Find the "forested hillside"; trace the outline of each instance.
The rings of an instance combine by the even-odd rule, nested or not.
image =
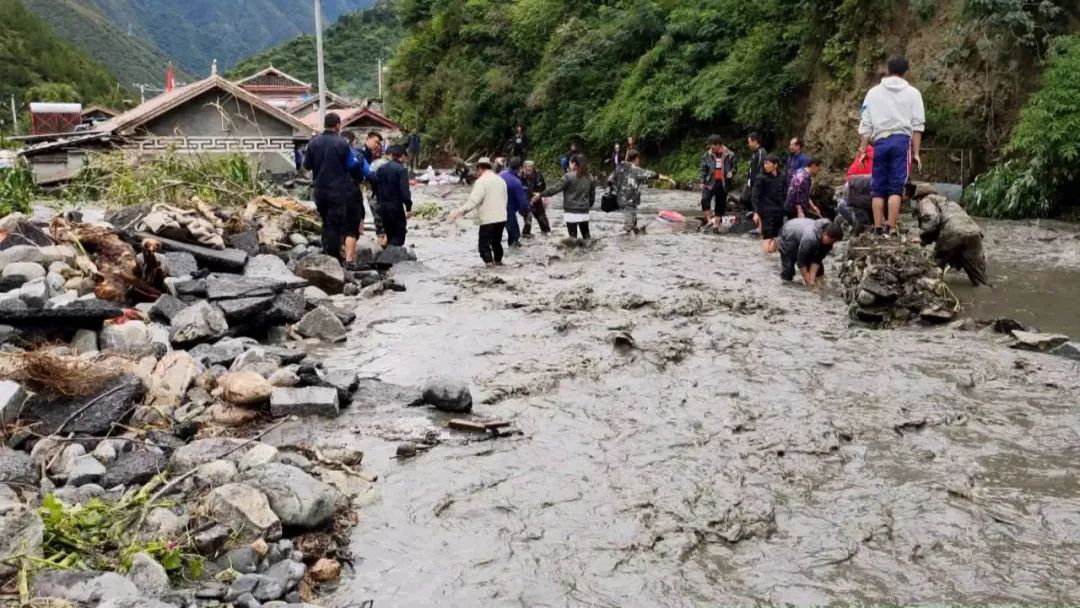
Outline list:
[[[400,0],[397,7],[407,34],[391,66],[393,109],[406,124],[419,123],[427,135],[472,149],[502,144],[516,121],[524,122],[537,149],[550,163],[574,139],[595,154],[632,134],[638,138],[652,162],[686,176],[692,173],[706,134],[716,131],[731,137],[737,150],[746,154],[741,140],[749,131],[761,131],[776,149],[792,134],[806,134],[810,151],[825,157],[835,169],[849,162],[857,145],[856,126],[860,102],[888,54],[905,53],[913,62],[912,81],[925,91],[929,125],[927,146],[939,151],[924,156],[939,179],[959,179],[957,151],[963,149],[984,165],[996,158],[1036,80],[1051,39],[1076,26],[1077,3],[1071,0],[760,0],[541,0],[442,2],[431,0]]]
[[[377,93],[377,60],[381,57],[385,62],[389,60],[402,36],[402,29],[391,2],[383,1],[368,9],[346,14],[326,30],[324,40],[327,87],[337,94],[360,98],[374,97]],[[314,84],[317,80],[315,36],[306,34],[294,38],[279,46],[259,53],[241,62],[228,73],[230,77],[239,78],[256,72],[271,64],[300,79]]]
[[[150,40],[181,66],[196,74],[207,75],[215,58],[223,71],[243,58],[284,41],[303,32],[314,32],[314,14],[311,0],[76,0],[81,3],[95,8],[124,32],[130,26],[133,32]],[[344,13],[371,6],[373,0],[323,0],[322,4],[327,26]]]
[[[148,40],[135,35],[128,35],[126,28],[122,30],[83,0],[24,0],[28,8],[49,24],[57,35],[80,49],[93,59],[105,67],[128,89],[134,89],[136,84],[149,84],[159,88],[164,85],[165,74],[170,58]],[[190,81],[192,76],[177,67],[177,81]]]
[[[116,80],[100,65],[55,35],[46,24],[26,9],[19,0],[0,0],[0,97],[6,104],[13,93],[20,108],[28,101],[79,101],[85,104],[100,103],[120,107],[122,99]]]

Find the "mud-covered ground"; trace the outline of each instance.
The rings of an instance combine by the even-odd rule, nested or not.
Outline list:
[[[1008,349],[997,335],[940,328],[881,332],[851,327],[838,293],[780,285],[778,259],[765,257],[751,240],[675,232],[654,223],[644,238],[616,236],[618,216],[596,213],[593,221],[597,242],[585,251],[562,249],[557,238],[532,240],[495,272],[481,269],[472,224],[424,226],[410,234],[422,262],[397,271],[409,290],[362,303],[348,344],[326,353],[328,365],[356,368],[369,378],[356,405],[332,423],[287,425],[277,433],[329,433],[366,448],[365,470],[380,473],[354,534],[355,567],[325,604],[346,607],[373,598],[376,607],[475,606],[706,606],[763,602],[1080,602],[1080,376],[1070,360]],[[426,378],[437,375],[468,379],[478,399],[474,414],[512,421],[522,435],[487,441],[444,430],[446,417],[406,405]],[[994,256],[1015,263],[1038,259],[1043,270],[1078,276],[1080,242],[1070,230],[1001,224],[987,227]],[[1075,302],[1006,291],[1017,278],[1012,270],[997,275],[1000,290],[1038,316],[1040,307],[1075,311]],[[442,444],[407,461],[393,457],[398,441],[419,439],[436,429]],[[642,216],[651,217],[658,207],[692,209],[692,194],[648,194]],[[1065,330],[1078,325],[1073,311],[1043,329]],[[451,204],[463,193],[437,198],[435,189],[419,197]],[[952,282],[969,300],[984,297],[962,289],[960,275]],[[552,214],[560,239],[563,225],[557,211]]]

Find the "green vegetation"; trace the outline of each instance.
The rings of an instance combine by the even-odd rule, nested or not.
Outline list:
[[[106,68],[129,90],[137,90],[136,84],[148,84],[163,88],[169,58],[149,40],[136,36],[131,36],[121,29],[125,24],[115,24],[83,0],[23,0],[28,8],[50,25],[57,35],[71,43]],[[177,68],[176,81],[190,81],[192,76]]]
[[[333,92],[350,97],[368,98],[377,96],[377,60],[381,57],[386,61],[392,56],[395,45],[402,35],[402,28],[391,5],[385,1],[376,4],[373,8],[344,15],[325,31],[324,46],[327,85]],[[239,78],[253,74],[271,65],[297,78],[314,84],[317,80],[316,47],[314,36],[305,34],[292,39],[282,45],[259,53],[241,62],[226,75],[231,78]]]
[[[31,212],[31,200],[36,187],[32,172],[25,160],[19,159],[13,167],[5,169],[0,169],[0,218],[19,211],[25,214]]]
[[[965,193],[967,201],[976,213],[996,217],[1048,217],[1067,211],[1070,205],[1076,205],[1080,191],[1080,97],[1080,35],[1059,37],[1051,44],[1041,88],[1030,97],[1010,140],[1004,151],[1005,162],[979,178]]]
[[[122,98],[117,82],[104,68],[53,34],[48,25],[28,11],[19,0],[0,0],[0,99],[7,100],[11,94],[18,100],[25,100],[27,91],[34,87],[46,86],[43,90],[53,93],[61,90],[66,94],[74,93],[75,97],[63,101],[104,104],[118,107]]]

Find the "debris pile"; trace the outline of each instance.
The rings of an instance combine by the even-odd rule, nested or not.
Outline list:
[[[356,478],[371,481],[356,470],[363,454],[325,456],[307,446],[275,447],[250,436],[256,420],[300,416],[334,417],[351,404],[359,384],[355,371],[326,369],[319,358],[307,355],[307,346],[345,340],[359,299],[405,288],[387,275],[396,261],[416,259],[409,249],[363,249],[358,264],[347,269],[321,250],[315,213],[296,201],[259,196],[239,210],[213,210],[196,197],[184,205],[143,205],[111,211],[102,223],[88,223],[71,211],[43,225],[16,213],[0,220],[0,420],[4,442],[0,450],[0,561],[0,591],[27,603],[32,595],[83,605],[165,605],[258,605],[262,602],[310,603],[321,584],[336,578],[347,555],[347,532],[356,519],[350,505]]]
[[[959,302],[942,279],[941,274],[926,252],[919,244],[896,238],[883,238],[868,234],[854,237],[848,244],[846,256],[840,268],[839,275],[852,320],[879,328],[895,327],[917,321],[932,324],[951,321],[959,309]]]

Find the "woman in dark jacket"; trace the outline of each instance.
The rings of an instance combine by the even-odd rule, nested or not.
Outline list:
[[[580,155],[574,155],[569,160],[569,169],[558,183],[533,197],[533,201],[559,193],[563,193],[564,218],[570,238],[578,238],[579,230],[582,239],[587,240],[591,238],[589,223],[589,211],[595,201],[596,184],[591,175],[585,162]]]

